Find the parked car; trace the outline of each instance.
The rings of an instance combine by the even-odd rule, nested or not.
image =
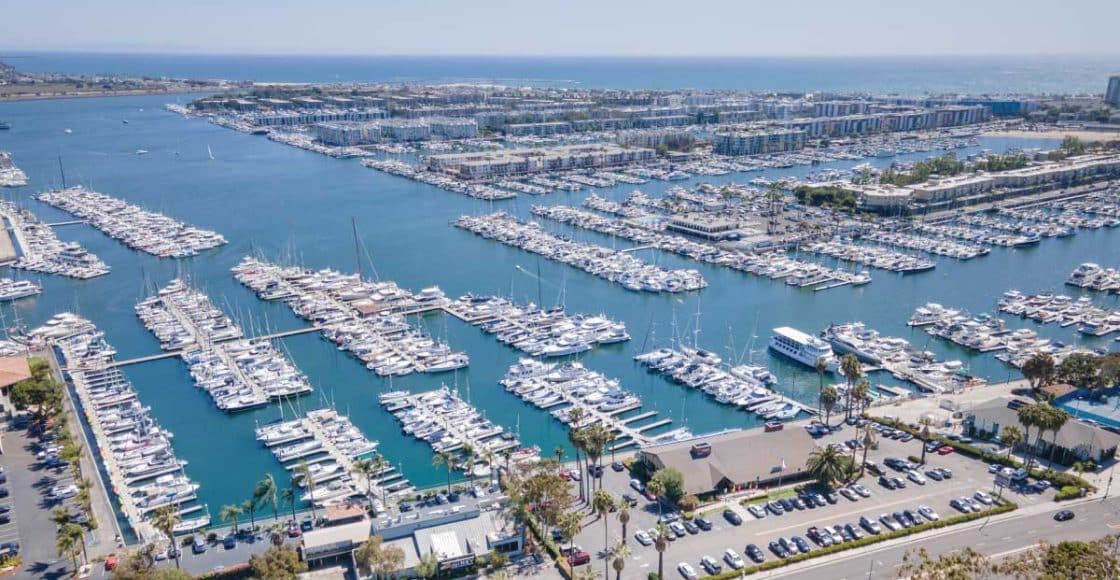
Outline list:
[[[839,497],[834,491],[830,491],[824,494],[827,503],[831,504],[835,504],[839,501]]]
[[[857,483],[853,483],[849,487],[862,497],[867,498],[872,495],[870,491],[865,487],[861,484]]]
[[[801,553],[808,553],[812,549],[808,542],[803,538],[799,536],[793,536],[791,540]]]
[[[682,562],[678,564],[677,568],[681,575],[683,577],[687,580],[697,580],[698,577],[694,568],[689,564],[685,562]]]
[[[950,506],[959,511],[963,513],[971,513],[972,509],[971,504],[964,498],[955,498],[950,501]]]
[[[860,528],[851,524],[846,524],[843,529],[855,540],[863,539],[864,535]]]
[[[747,507],[748,511],[755,517],[758,519],[764,519],[766,516],[766,511],[757,504],[752,504]]]
[[[625,466],[619,461],[615,461],[611,463],[611,469],[616,472],[620,472],[624,470]]]
[[[951,446],[945,445],[936,450],[939,455],[947,455],[953,453],[955,449]]]
[[[879,520],[885,527],[892,531],[896,531],[902,528],[901,524],[896,520],[889,514],[884,513],[880,515]]]
[[[629,494],[623,494],[622,497],[623,501],[627,503],[628,506],[632,507],[636,506],[638,502],[636,498]]]
[[[925,518],[930,521],[936,521],[940,519],[939,514],[934,510],[930,507],[926,505],[919,505],[917,509],[918,513]]]
[[[722,570],[722,565],[716,560],[710,556],[704,555],[700,561],[700,566],[710,575],[714,575],[720,573]]]
[[[859,500],[859,496],[851,489],[847,487],[843,487],[838,490],[839,494],[854,502]]]
[[[995,498],[986,492],[981,490],[974,493],[974,498],[983,504],[988,505],[993,505],[995,502]]]
[[[926,485],[926,480],[920,473],[912,469],[907,472],[907,479],[919,485]]]
[[[926,477],[932,480],[937,481],[941,481],[944,479],[939,470],[935,469],[927,469],[925,473]]]
[[[914,524],[910,519],[905,516],[903,512],[897,511],[892,514],[892,516],[902,527],[907,528],[912,527]]]
[[[206,544],[202,537],[197,536],[192,544],[192,553],[197,555],[205,552],[207,548]]]
[[[693,535],[698,534],[700,530],[698,526],[693,522],[689,520],[683,520],[681,523],[685,529],[688,534]]]
[[[698,517],[694,519],[694,521],[698,528],[704,531],[708,531],[712,529],[713,525],[712,525],[711,521],[704,517]]]
[[[640,493],[644,492],[644,486],[640,480],[634,478],[630,480],[629,485],[631,488]]]
[[[649,546],[653,544],[653,540],[651,536],[645,530],[640,530],[635,533],[635,538],[641,545],[645,546]]]
[[[229,534],[223,538],[222,543],[223,547],[228,550],[236,548],[236,538],[233,534]]]
[[[766,504],[767,509],[775,515],[781,515],[785,513],[785,509],[779,502],[775,501],[771,501]]]
[[[588,564],[590,561],[590,555],[586,551],[580,550],[574,550],[567,555],[567,560],[570,566],[578,566]]]
[[[678,521],[674,521],[668,524],[668,529],[674,534],[678,537],[684,537],[687,533],[687,532],[683,525]]]
[[[814,526],[807,529],[806,534],[808,538],[822,547],[827,547],[832,545],[831,535],[823,531]]]
[[[878,483],[882,486],[890,490],[898,489],[895,483],[895,478],[884,475],[878,478]]]
[[[748,544],[745,549],[745,552],[750,559],[756,563],[762,563],[765,559],[764,553],[757,545],[753,544]]]
[[[741,525],[743,520],[739,514],[734,511],[730,509],[725,509],[723,513],[723,517],[731,524],[737,526]]]
[[[875,521],[865,516],[861,516],[859,522],[862,527],[870,533],[874,535],[879,535],[882,531],[880,525]]]
[[[789,552],[779,543],[775,541],[771,541],[768,545],[769,550],[780,558],[786,558],[790,556]]]
[[[737,570],[745,567],[745,563],[741,556],[733,549],[729,548],[724,553],[723,559],[728,565],[730,567]]]

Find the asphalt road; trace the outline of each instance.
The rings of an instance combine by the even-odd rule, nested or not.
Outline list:
[[[840,580],[862,578],[897,578],[903,556],[908,552],[924,547],[933,557],[969,546],[997,559],[1011,556],[1037,545],[1041,539],[1053,543],[1065,540],[1092,540],[1120,530],[1120,499],[1113,498],[1105,501],[1095,500],[1070,508],[1077,516],[1068,522],[1056,522],[1053,518],[1054,511],[1038,514],[1019,515],[1013,512],[1008,518],[994,521],[985,526],[972,524],[943,535],[913,539],[903,544],[868,548],[838,555],[829,559],[771,572],[762,576],[810,580],[825,578]]]

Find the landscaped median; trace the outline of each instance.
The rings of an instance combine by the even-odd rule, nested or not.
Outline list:
[[[1048,480],[1061,489],[1055,496],[1055,501],[1062,501],[1082,497],[1080,490],[1085,489],[1087,493],[1095,492],[1097,488],[1079,476],[1050,469],[1032,468],[1029,472],[1030,476],[1038,480]],[[1023,468],[1023,463],[1015,457],[1009,457],[1005,454],[993,454],[974,446],[937,435],[932,435],[929,439],[953,447],[955,451],[988,463],[993,463],[1015,468]],[[898,420],[865,415],[866,419],[888,427],[904,431],[921,440],[921,432]]]
[[[813,550],[806,553],[801,553],[782,559],[773,560],[753,566],[749,566],[739,570],[731,570],[708,578],[719,580],[735,578],[782,567],[818,557],[863,547],[932,530],[969,522],[992,516],[1010,512],[1018,508],[1017,504],[1008,500],[1001,500],[1001,505],[979,512],[964,514],[876,535],[871,535],[863,538]]]

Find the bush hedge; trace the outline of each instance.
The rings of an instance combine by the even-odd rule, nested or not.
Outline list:
[[[935,435],[931,439],[953,447],[956,451],[989,463],[994,463],[1016,468],[1023,468],[1022,462],[1013,457],[1009,457],[1005,454],[993,454],[974,446]],[[1089,492],[1096,491],[1096,487],[1082,478],[1075,475],[1050,469],[1032,468],[1029,472],[1032,477],[1039,480],[1047,480],[1059,487],[1073,486],[1079,488],[1084,488]],[[919,432],[898,420],[866,416],[866,418],[892,428],[903,430],[919,437]]]
[[[870,535],[860,539],[813,550],[807,553],[801,553],[782,559],[773,560],[738,570],[730,570],[717,575],[707,577],[706,579],[726,580],[778,568],[817,557],[854,549],[893,539],[900,538],[930,530],[938,529],[1012,511],[1018,508],[1017,504],[1008,500],[1003,500],[1003,504],[981,512],[957,515],[952,517],[897,530],[885,532],[879,535]]]
[[[540,528],[539,523],[534,516],[530,515],[527,519],[528,526],[531,532],[538,542],[545,546],[545,548],[554,561],[562,576],[569,580],[572,578],[573,574],[571,567],[566,558],[561,554],[560,550],[548,534],[544,534]]]
[[[1082,497],[1082,488],[1074,486],[1063,486],[1055,496],[1054,501],[1061,501]]]

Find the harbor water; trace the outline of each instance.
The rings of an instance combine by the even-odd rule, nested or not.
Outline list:
[[[226,236],[229,244],[184,260],[161,259],[129,249],[83,223],[55,228],[62,241],[77,241],[112,267],[111,274],[86,281],[8,271],[5,275],[42,282],[44,294],[3,306],[5,322],[35,326],[61,310],[78,311],[102,329],[122,360],[159,352],[159,344],[134,315],[134,304],[175,277],[187,277],[252,335],[305,327],[285,304],[264,302],[234,280],[229,269],[250,253],[315,268],[356,269],[414,290],[437,284],[452,298],[467,293],[498,293],[551,306],[561,301],[570,312],[603,313],[628,325],[632,341],[596,348],[580,357],[587,367],[618,379],[675,428],[686,426],[695,433],[759,425],[755,416],[729,408],[645,370],[631,357],[677,339],[713,350],[725,358],[769,364],[782,392],[808,403],[816,400],[817,374],[771,355],[764,349],[774,326],[791,326],[815,334],[831,323],[861,320],[884,335],[904,337],[944,358],[963,360],[973,373],[996,382],[1017,375],[990,355],[974,355],[905,326],[915,307],[931,301],[976,313],[992,311],[1005,290],[1079,292],[1062,284],[1071,269],[1088,260],[1115,267],[1120,230],[1094,230],[1020,249],[994,248],[990,255],[965,262],[939,258],[933,271],[905,276],[875,270],[870,285],[813,292],[649,249],[638,255],[663,266],[699,269],[711,285],[701,292],[674,295],[631,292],[583,272],[474,235],[448,224],[461,215],[503,210],[527,220],[531,203],[579,205],[587,191],[489,203],[362,167],[356,160],[334,159],[168,113],[161,107],[175,96],[0,103],[0,116],[13,128],[0,134],[0,149],[9,150],[31,179],[28,186],[2,193],[48,223],[72,220],[67,214],[31,199],[31,194],[61,185],[60,158],[67,185],[80,184]],[[428,390],[447,382],[490,418],[548,453],[567,442],[563,425],[502,389],[497,382],[520,354],[478,329],[446,315],[430,315],[421,321],[430,334],[471,355],[470,367],[453,374],[382,379],[314,332],[282,339],[281,346],[311,379],[315,392],[294,403],[229,416],[191,383],[185,363],[173,358],[123,368],[157,419],[175,434],[174,448],[214,514],[221,505],[244,500],[267,471],[287,482],[287,474],[253,435],[254,425],[302,410],[333,405],[380,445],[381,453],[419,487],[443,481],[443,469],[432,467],[430,447],[404,434],[377,401],[377,394],[391,389]],[[739,181],[855,165],[851,162],[697,179],[672,184]],[[633,244],[543,221],[546,228],[583,240],[623,248]],[[1075,331],[1007,318],[1011,328],[1034,327],[1041,336],[1077,342]],[[671,184],[655,182],[596,191],[617,201],[637,187],[654,196]],[[1044,146],[1045,141],[981,139],[981,149]],[[1117,308],[1117,297],[1091,294],[1099,305]]]

